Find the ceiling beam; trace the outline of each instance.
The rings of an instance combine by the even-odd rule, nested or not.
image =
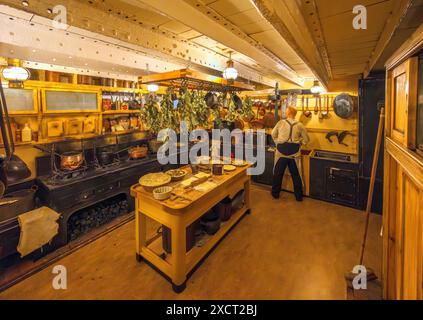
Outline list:
[[[66,7],[69,28],[65,31],[74,32],[78,28],[87,31],[80,35],[86,37],[87,32],[92,39],[108,43],[111,38],[115,40],[113,44],[132,52],[140,52],[159,60],[180,65],[189,66],[193,69],[212,74],[220,74],[226,66],[227,57],[207,48],[201,46],[191,41],[180,38],[168,32],[130,21],[114,12],[108,12],[107,8],[99,9],[104,2],[97,0],[89,2],[83,2],[75,0],[61,0],[60,4]],[[55,5],[49,1],[33,0],[28,7],[23,6],[20,1],[12,0],[4,0],[3,3],[22,12],[34,15],[37,19],[51,25],[51,20],[54,16],[46,11]],[[273,87],[276,81],[259,73],[258,71],[238,62],[236,66],[239,72],[240,77],[249,81]],[[139,0],[134,0],[130,2],[133,11],[138,9],[133,4]]]
[[[260,12],[279,33],[310,69],[316,77],[323,85],[327,86],[328,82],[331,78],[331,70],[328,60],[323,58],[321,52],[309,30],[307,23],[302,13],[301,6],[301,1],[291,0],[280,1],[278,0],[251,0]]]
[[[394,3],[394,7],[390,16],[386,22],[385,26],[382,32],[375,48],[372,52],[370,59],[367,64],[364,71],[364,78],[367,78],[369,74],[381,56],[385,48],[386,48],[402,20],[406,15],[408,10],[411,6],[413,1],[411,0],[395,0]]]
[[[147,6],[157,11],[161,12],[169,17],[182,23],[210,38],[253,59],[265,69],[272,73],[276,74],[293,83],[302,86],[305,80],[300,77],[283,61],[226,19],[201,1],[195,0],[182,0],[178,1],[160,0],[122,0],[133,5],[137,3],[143,6]]]

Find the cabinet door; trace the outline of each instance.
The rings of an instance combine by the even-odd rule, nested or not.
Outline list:
[[[416,121],[417,99],[418,57],[415,57],[408,60],[393,70],[389,74],[390,80],[389,78],[388,90],[390,110],[387,127],[388,129],[388,135],[397,142],[412,149],[416,149]]]
[[[423,260],[423,162],[419,159],[410,155],[409,150],[388,138],[386,142],[387,151],[385,157],[385,166],[384,219],[384,294],[386,299],[423,299],[423,294],[423,270],[422,266]]]
[[[384,297],[388,299],[423,299],[423,267],[423,159],[414,152],[416,145],[416,112],[418,97],[418,58],[414,57],[388,72],[386,114],[386,121],[384,193],[384,264],[383,268],[384,278]]]

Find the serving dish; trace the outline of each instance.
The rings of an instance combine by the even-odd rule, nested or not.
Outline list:
[[[162,187],[171,182],[171,176],[165,173],[159,172],[161,173],[150,173],[145,175],[140,178],[139,183],[147,192],[151,192],[156,188]]]
[[[173,188],[169,186],[165,186],[163,187],[155,188],[153,191],[153,197],[157,200],[162,201],[166,200],[171,197],[173,189]]]
[[[178,169],[172,169],[174,170],[170,170],[166,171],[166,175],[167,173],[170,177],[171,176],[172,181],[179,181],[184,179],[188,173],[184,170]]]

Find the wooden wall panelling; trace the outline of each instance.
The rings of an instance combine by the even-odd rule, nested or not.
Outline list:
[[[406,197],[403,201],[403,234],[408,236],[403,236],[403,257],[402,266],[403,270],[402,283],[403,290],[402,294],[402,298],[407,299],[417,299],[418,295],[418,281],[416,275],[418,275],[418,261],[420,252],[419,251],[419,229],[418,224],[420,213],[420,204],[421,192],[414,182],[406,175],[403,175],[403,185],[402,192]]]
[[[386,142],[385,167],[385,179],[386,183],[384,193],[385,201],[384,224],[384,263],[383,269],[384,287],[384,298],[389,299],[422,299],[422,284],[423,238],[422,234],[423,226],[423,160],[416,155],[411,154],[409,150],[394,140],[387,138]]]

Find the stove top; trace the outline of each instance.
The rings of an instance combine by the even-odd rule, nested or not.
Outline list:
[[[110,174],[117,173],[123,170],[129,169],[138,166],[151,163],[156,161],[156,157],[150,155],[141,159],[129,159],[121,160],[105,166],[95,166],[87,167],[73,171],[67,172],[62,171],[51,174],[50,175],[40,176],[36,179],[49,190],[53,190],[79,183]]]

